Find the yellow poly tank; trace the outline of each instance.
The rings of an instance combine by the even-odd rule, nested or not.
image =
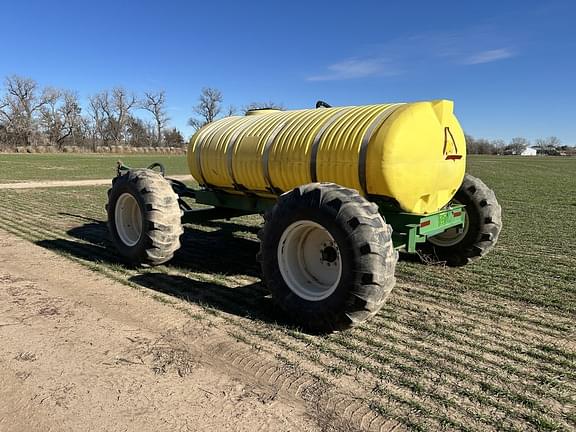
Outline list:
[[[447,99],[423,102],[386,104],[352,107],[325,108],[289,111],[267,110],[253,110],[248,115],[228,117],[206,125],[191,138],[188,153],[188,163],[192,176],[203,186],[234,193],[248,193],[263,196],[277,195],[301,185],[313,182],[331,182],[358,190],[363,196],[388,198],[406,212],[424,214],[437,211],[449,202],[459,188],[465,174],[466,145],[463,131],[453,112],[453,102]]]

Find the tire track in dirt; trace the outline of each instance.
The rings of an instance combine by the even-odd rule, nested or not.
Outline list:
[[[404,428],[398,421],[384,418],[375,413],[362,398],[344,394],[331,388],[318,377],[288,365],[280,365],[276,362],[261,358],[261,353],[255,353],[245,346],[239,347],[228,341],[212,342],[208,350],[215,359],[226,360],[226,364],[236,368],[239,372],[255,379],[263,385],[269,386],[277,391],[289,394],[304,400],[309,404],[313,405],[324,415],[336,419],[341,416],[340,421],[348,428],[357,428],[363,430],[385,431],[389,432]]]
[[[131,294],[106,298],[93,292],[79,295],[82,299],[78,301],[57,295],[65,293],[78,297],[64,277],[64,287],[50,287],[50,295],[44,294],[30,278],[15,278],[4,272],[7,267],[13,271],[3,252],[1,260],[2,264],[1,317],[21,325],[2,328],[3,350],[2,361],[10,364],[0,375],[17,376],[19,364],[9,357],[18,350],[35,350],[38,358],[36,366],[51,358],[53,362],[43,364],[43,368],[32,369],[27,381],[32,387],[2,387],[13,395],[9,406],[3,403],[0,418],[14,430],[18,420],[3,410],[15,409],[15,414],[34,411],[36,404],[51,404],[56,413],[45,418],[56,422],[63,421],[58,412],[60,408],[79,412],[74,418],[92,424],[91,416],[82,410],[82,395],[76,390],[85,388],[88,380],[89,393],[105,392],[106,388],[117,386],[123,394],[133,392],[134,388],[122,381],[132,381],[148,387],[148,396],[141,390],[128,400],[138,406],[147,407],[166,406],[166,400],[177,403],[180,408],[172,408],[164,411],[168,416],[163,418],[176,424],[176,411],[183,415],[191,395],[198,397],[198,391],[183,391],[186,383],[167,375],[162,385],[154,385],[157,364],[148,360],[139,363],[126,356],[131,349],[117,349],[130,344],[124,341],[136,333],[141,340],[149,333],[148,339],[155,339],[143,323],[150,322],[150,312],[156,310],[163,319],[159,328],[170,329],[179,321],[172,311],[157,311],[161,306],[145,300],[138,303],[151,303],[141,313],[126,313],[126,307],[135,297]],[[293,421],[288,415],[284,419],[275,412],[288,414],[281,403],[276,403],[273,408],[255,398],[251,389],[237,383],[237,379],[206,368],[205,362],[200,375],[194,373],[194,383],[201,382],[216,396],[222,388],[232,396],[221,399],[212,398],[209,409],[203,403],[202,408],[207,415],[196,421],[206,421],[220,413],[238,414],[239,421],[247,421],[249,416],[256,417],[252,423],[228,424],[237,430],[271,429],[290,430],[294,429],[315,430],[314,424],[306,426],[302,421],[302,409],[287,408],[291,412],[300,413]],[[93,275],[76,273],[71,263],[61,263],[59,257],[50,257],[50,253],[42,253],[42,259],[53,258],[50,265],[64,268],[82,279],[76,286],[88,285],[92,289],[101,281]],[[163,401],[150,395],[160,392],[164,397],[171,386],[181,394]],[[60,307],[61,312],[42,315],[41,303]],[[225,430],[229,421],[223,414],[221,428],[207,427],[212,430]],[[101,395],[95,407],[107,405],[108,397]],[[146,430],[162,428],[159,423],[148,418],[151,424]],[[64,372],[64,380],[72,381],[72,385],[59,379],[62,374],[54,373],[61,367]],[[40,264],[27,262],[32,271],[39,270]],[[75,312],[71,315],[62,309],[68,303]],[[162,354],[170,351],[170,344],[160,346]],[[26,338],[22,338],[22,322],[26,324]],[[3,242],[3,248],[14,250],[14,246]],[[80,366],[81,374],[76,376],[75,363]],[[68,430],[69,422],[64,421],[62,430]],[[74,346],[66,348],[70,340],[74,340]],[[100,353],[105,346],[110,353]],[[96,350],[84,346],[99,346]],[[137,416],[143,414],[127,410]],[[101,332],[107,336],[102,341]],[[258,418],[265,423],[258,424]],[[197,422],[195,429],[201,428]],[[90,279],[96,279],[96,285]],[[112,418],[116,412],[112,409]]]
[[[222,386],[233,396],[215,399],[209,395],[212,411],[201,405],[207,416],[194,421],[207,421],[208,417],[224,413],[223,423],[233,421],[225,415],[234,411],[236,404],[242,402],[242,422],[253,416],[252,430],[315,430],[320,428],[323,421],[343,428],[387,431],[400,428],[398,422],[386,421],[357,398],[344,397],[329,386],[320,386],[319,380],[303,371],[291,368],[262,352],[256,353],[236,342],[223,331],[193,320],[169,305],[156,302],[136,291],[129,290],[52,253],[0,232],[2,272],[0,296],[1,314],[10,326],[0,327],[6,349],[3,353],[35,349],[38,358],[27,379],[15,389],[12,376],[18,376],[22,363],[7,355],[0,356],[0,362],[9,364],[0,374],[13,395],[21,395],[21,401],[11,399],[12,414],[47,404],[55,410],[40,426],[62,421],[62,431],[78,425],[63,418],[62,409],[74,414],[74,421],[81,419],[95,425],[103,419],[85,413],[87,401],[103,408],[111,390],[117,388],[121,395],[128,395],[125,403],[135,407],[143,430],[159,425],[155,422],[148,424],[150,408],[166,407],[167,400],[176,403],[161,419],[175,426],[182,426],[178,407],[190,402],[184,389],[191,378],[211,386],[208,390],[216,395]],[[0,415],[4,424],[13,424],[14,418],[2,408]],[[327,408],[333,400],[340,400],[337,413]],[[14,282],[13,274],[24,275],[23,287]],[[27,339],[22,340],[23,322],[28,320],[27,315],[34,315],[26,324]],[[42,305],[53,308],[54,312],[41,315]],[[201,397],[205,392],[195,389],[192,399]],[[136,390],[130,382],[143,386],[149,391]],[[177,396],[167,394],[170,387],[181,394]],[[86,397],[84,392],[91,389],[94,396]],[[58,376],[58,369],[62,369],[65,379]],[[77,373],[74,364],[81,368],[82,374]],[[107,405],[114,417],[115,409]]]

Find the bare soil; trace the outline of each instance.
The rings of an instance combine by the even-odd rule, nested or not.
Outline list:
[[[236,341],[222,330],[208,327],[174,308],[125,285],[114,282],[78,264],[0,230],[0,431],[63,431],[92,430],[123,431],[127,430],[150,431],[242,430],[307,431],[326,429],[314,406],[290,392],[263,381],[235,366],[235,359],[218,353],[233,352]]]

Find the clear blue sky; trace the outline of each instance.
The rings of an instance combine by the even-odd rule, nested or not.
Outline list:
[[[171,123],[191,135],[186,123],[203,85],[221,88],[227,104],[241,106],[252,101],[276,101],[290,108],[312,107],[318,98],[335,105],[347,105],[446,98],[455,100],[456,111],[467,133],[490,138],[557,136],[566,144],[576,145],[576,2],[571,0],[527,1],[317,1],[141,1],[103,0],[95,2],[5,0],[0,7],[0,75],[17,74],[32,77],[41,84],[77,90],[82,99],[104,88],[120,85],[136,91],[166,89]]]

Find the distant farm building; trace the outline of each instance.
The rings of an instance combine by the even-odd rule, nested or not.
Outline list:
[[[522,156],[536,156],[537,154],[538,153],[536,148],[532,147],[528,147],[519,154]]]
[[[525,149],[521,151],[513,146],[508,146],[503,149],[502,155],[512,155],[531,156],[535,156],[541,153],[539,147],[528,147]]]

